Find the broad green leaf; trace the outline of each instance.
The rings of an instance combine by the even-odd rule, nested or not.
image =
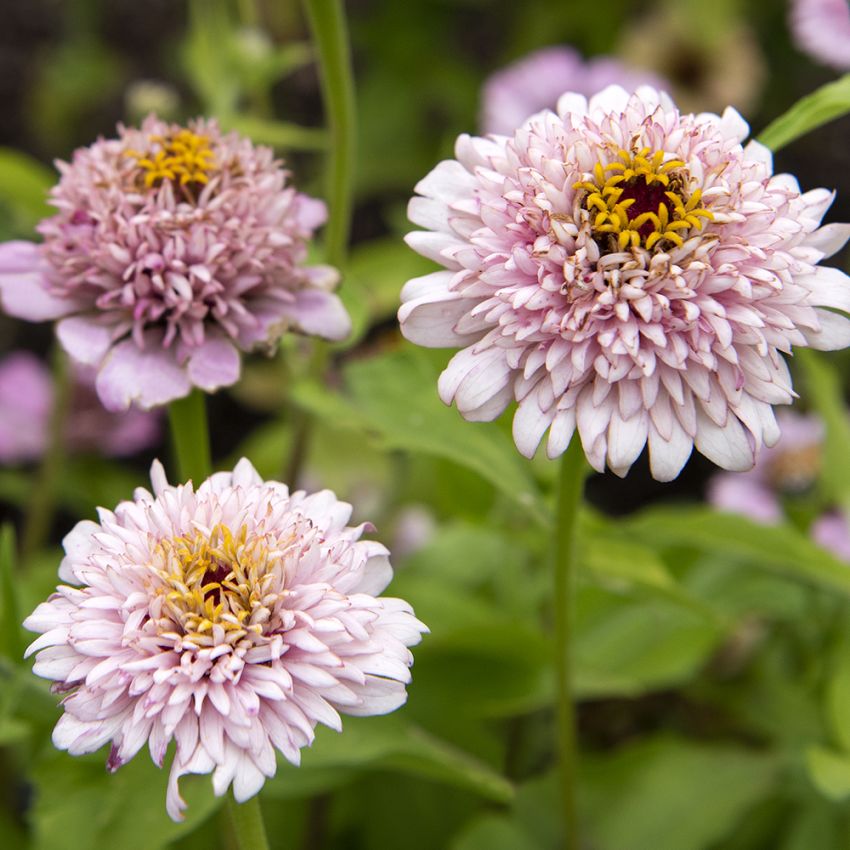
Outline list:
[[[181,836],[187,834],[212,814],[221,805],[222,799],[214,797],[210,777],[184,777],[181,781],[181,794],[188,803],[185,822],[174,823],[165,811],[167,771],[156,768],[144,748],[132,761],[112,775],[104,767],[105,752],[85,757],[72,757],[65,753],[51,752],[38,764],[31,775],[35,785],[34,805],[30,815],[34,835],[33,850],[159,850]]]
[[[754,567],[770,570],[807,583],[850,596],[850,570],[847,565],[817,545],[799,531],[788,526],[762,525],[740,515],[722,513],[703,507],[652,509],[624,522],[622,527],[624,531],[637,537],[648,545],[658,547],[678,547],[713,553],[735,559]]]
[[[6,205],[11,213],[14,228],[23,234],[31,230],[42,219],[52,214],[47,202],[48,190],[58,180],[55,172],[25,153],[7,148],[0,148],[0,203]]]
[[[850,756],[819,746],[813,746],[806,751],[806,765],[811,779],[817,789],[829,799],[838,802],[842,802],[850,798]]]
[[[809,132],[850,112],[850,73],[833,82],[826,84],[811,94],[802,98],[787,111],[772,122],[758,137],[759,141],[775,152]]]
[[[410,347],[406,349],[352,364],[345,372],[351,396],[334,393],[314,383],[301,383],[293,388],[293,397],[296,402],[334,427],[354,429],[384,450],[402,450],[444,458],[476,472],[526,513],[542,523],[546,521],[547,512],[528,468],[508,436],[492,423],[466,423],[456,411],[443,405],[437,396],[436,377],[427,360]]]
[[[816,848],[837,848],[846,846],[846,842],[842,840],[842,834],[846,836],[846,826],[842,826],[843,814],[840,808],[824,801],[819,806],[811,803],[795,811],[792,819],[786,818],[787,827],[780,850],[816,850]]]
[[[771,792],[776,781],[777,765],[771,756],[722,743],[698,744],[685,739],[663,736],[618,749],[611,755],[586,757],[583,762],[581,784],[584,794],[585,821],[595,849],[604,850],[704,850],[732,833],[749,808]]]
[[[715,621],[675,601],[642,597],[636,592],[626,596],[609,593],[599,588],[579,588],[574,650],[577,689],[583,697],[634,696],[678,684],[694,676],[714,651],[722,635]]]
[[[475,820],[452,844],[450,850],[540,850],[540,846],[522,830],[520,826],[507,817],[499,815],[483,815]]]
[[[302,752],[302,764],[298,768],[281,763],[276,776],[265,784],[269,796],[298,797],[317,791],[323,782],[332,787],[366,769],[383,769],[426,778],[472,791],[490,800],[505,803],[514,797],[511,783],[485,763],[452,745],[434,736],[400,716],[391,715],[379,718],[344,718],[344,732],[338,733],[324,727],[317,730],[317,737],[312,747]]]
[[[840,377],[834,366],[820,354],[806,350],[799,350],[795,359],[804,374],[807,393],[827,427],[821,475],[821,480],[831,500],[841,505],[846,513],[850,512],[850,453],[846,450],[850,442],[850,420],[844,400]],[[850,75],[845,79],[850,80]]]

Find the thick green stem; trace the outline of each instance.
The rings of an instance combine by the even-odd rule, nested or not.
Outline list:
[[[72,381],[67,358],[57,345],[53,352],[53,404],[49,420],[47,445],[34,484],[27,509],[26,520],[21,538],[20,563],[25,567],[33,555],[44,545],[49,532],[56,504],[57,491],[65,457],[64,431],[71,401]]]
[[[241,804],[237,803],[232,796],[228,794],[227,803],[227,810],[238,850],[268,850],[269,847],[258,796],[253,797]]]
[[[355,159],[356,114],[353,79],[345,13],[341,0],[303,0],[318,56],[320,77],[327,124],[330,132],[328,201],[329,218],[326,230],[325,255],[327,262],[339,269],[344,264],[351,222],[353,198],[353,174]]]
[[[575,707],[572,686],[572,625],[574,601],[573,591],[576,556],[577,519],[583,491],[586,467],[580,439],[575,435],[561,461],[553,542],[556,663],[558,744],[562,814],[564,822],[564,850],[578,850],[579,845],[576,804],[576,784],[578,755]]]
[[[175,461],[179,481],[183,483],[191,479],[196,487],[210,475],[212,470],[210,454],[208,426],[206,415],[205,397],[201,391],[195,389],[186,397],[172,402],[169,407],[169,417]]]

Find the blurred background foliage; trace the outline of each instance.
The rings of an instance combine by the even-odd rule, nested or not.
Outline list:
[[[402,342],[394,318],[402,283],[432,268],[404,246],[405,206],[415,183],[451,150],[456,135],[479,127],[481,86],[491,72],[539,47],[570,43],[586,56],[611,54],[665,75],[688,110],[738,106],[757,133],[804,95],[836,76],[792,47],[784,2],[657,0],[566,3],[561,0],[352,0],[347,4],[355,66],[359,129],[352,247],[341,292],[355,320],[352,339],[332,349],[326,382],[310,378],[311,343],[287,338],[276,358],[249,360],[239,386],[210,400],[213,449],[220,467],[247,454],[265,477],[287,477],[294,453],[303,452],[297,485],[332,488],[355,505],[355,518],[372,520],[394,552],[397,577],[390,591],[409,600],[433,632],[417,650],[409,705],[394,717],[346,720],[342,736],[323,729],[299,770],[283,764],[261,795],[273,847],[304,850],[557,850],[559,822],[553,776],[551,648],[547,540],[555,469],[543,459],[523,462],[510,440],[509,421],[471,425],[438,401],[435,386],[447,353],[415,350]],[[844,409],[846,355],[829,361],[806,358],[796,378],[828,424],[823,477],[794,498],[787,523],[771,527],[712,511],[702,502],[711,464],[696,456],[677,483],[660,486],[639,464],[625,482],[603,474],[588,481],[591,503],[581,522],[581,567],[575,649],[582,747],[581,810],[588,847],[594,850],[816,850],[850,846],[850,566],[816,545],[806,533],[815,505],[850,505],[850,470]],[[153,110],[177,121],[203,112],[279,151],[303,190],[320,196],[327,140],[312,48],[298,3],[266,0],[74,0],[0,0],[0,238],[28,238],[45,211],[45,192],[55,179],[51,161]],[[226,841],[207,778],[188,778],[189,820],[175,826],[164,812],[165,776],[142,754],[112,777],[103,769],[104,753],[76,759],[52,749],[49,732],[58,715],[56,699],[19,658],[28,638],[15,625],[55,585],[61,535],[99,504],[113,505],[144,480],[151,458],[169,452],[163,442],[124,461],[68,453],[57,485],[51,545],[16,565],[11,525],[0,541],[0,847],[38,850],[207,848]],[[839,191],[829,221],[850,218],[848,119],[822,127],[778,153],[776,169],[794,172],[805,189],[823,185]],[[19,528],[42,483],[37,464],[0,466],[2,510]],[[0,355],[17,348],[49,356],[50,330],[0,318]],[[305,449],[293,436],[306,415],[316,429]]]

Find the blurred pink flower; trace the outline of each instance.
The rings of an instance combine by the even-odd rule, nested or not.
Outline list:
[[[403,600],[378,596],[393,576],[385,546],[359,538],[370,526],[347,527],[352,508],[328,491],[290,494],[285,484],[264,481],[244,458],[231,472],[216,473],[198,487],[169,485],[158,461],[152,467],[153,494],[141,488],[113,511],[100,509],[100,522],[81,521],[64,540],[66,555],[58,571],[64,584],[24,622],[27,628],[41,634],[26,653],[38,652],[33,672],[56,683],[55,690],[67,694],[53,737],[54,745],[75,755],[92,752],[111,741],[107,767],[116,771],[147,743],[153,760],[161,766],[172,738],[177,743],[166,796],[168,813],[178,820],[185,805],[179,794],[178,779],[188,773],[213,773],[213,790],[221,796],[231,784],[238,802],[255,795],[276,769],[275,748],[297,765],[301,748],[312,743],[317,722],[341,730],[340,714],[369,715],[388,713],[404,703],[412,656],[407,647],[417,643],[426,629]]]
[[[336,340],[347,336],[351,322],[339,299],[330,292],[339,277],[329,266],[304,266],[308,241],[326,216],[324,205],[286,186],[287,175],[269,148],[258,147],[235,133],[223,135],[214,121],[196,120],[186,129],[148,117],[140,129],[120,127],[118,138],[99,141],[75,153],[72,164],[58,163],[62,176],[51,197],[59,212],[39,225],[45,243],[10,242],[0,246],[0,300],[9,314],[34,321],[58,319],[57,332],[61,344],[77,362],[97,368],[96,390],[107,409],[121,410],[133,403],[147,409],[186,395],[194,385],[208,392],[235,383],[240,373],[239,350],[270,349],[287,328]]]
[[[772,524],[781,522],[784,517],[781,495],[803,492],[814,485],[821,470],[824,429],[822,421],[816,416],[803,416],[790,411],[783,411],[776,415],[783,435],[777,444],[761,453],[753,469],[741,474],[719,473],[708,482],[707,495],[708,502],[718,509],[747,516],[758,522]],[[811,525],[810,534],[817,543],[844,560],[850,561],[850,529],[844,516],[836,512],[829,512],[817,518]]]
[[[665,89],[664,81],[653,73],[630,68],[611,57],[597,57],[586,61],[573,47],[553,46],[536,51],[492,74],[483,87],[481,124],[484,133],[511,134],[529,116],[545,108],[554,108],[560,95],[565,91],[573,91],[586,96],[591,96],[611,84],[618,84],[631,91],[644,83]]]
[[[791,0],[790,27],[796,45],[801,51],[822,62],[840,71],[850,71],[850,4],[845,0]]]
[[[29,352],[12,352],[0,361],[0,463],[9,464],[33,460],[41,456],[47,447],[49,421],[54,399],[54,391],[49,370],[39,359]],[[130,455],[149,447],[159,440],[161,432],[161,417],[158,413],[133,410],[120,413],[109,412],[101,405],[94,388],[94,370],[77,366],[74,370],[70,407],[63,429],[67,449],[72,452],[88,452],[116,456]]]
[[[6,464],[30,461],[40,457],[46,446],[48,435],[48,422],[53,402],[53,390],[49,371],[37,357],[25,352],[15,352],[0,360],[0,463]]]
[[[612,86],[589,100],[572,92],[561,97],[557,114],[545,111],[529,119],[512,137],[458,138],[455,160],[442,161],[418,186],[408,209],[411,221],[427,229],[407,235],[409,245],[447,269],[407,282],[399,315],[403,335],[422,346],[459,348],[439,380],[439,394],[470,420],[492,420],[516,400],[513,433],[519,451],[531,457],[548,429],[547,455],[559,457],[577,429],[591,466],[624,475],[647,443],[653,477],[665,481],[675,478],[695,447],[721,467],[738,471],[752,467],[758,450],[780,437],[772,406],[792,402],[791,377],[783,357],[793,345],[829,349],[850,345],[850,320],[829,308],[850,312],[850,279],[838,269],[816,266],[847,242],[850,225],[819,225],[834,195],[823,188],[803,194],[791,175],[773,175],[770,151],[755,141],[741,147],[749,127],[732,108],[721,116],[680,114],[668,97],[644,86],[633,95]]]
[[[779,493],[803,491],[814,483],[820,470],[821,452],[824,430],[821,420],[813,416],[803,416],[790,411],[782,411],[776,416],[783,436],[775,445],[761,452],[754,467],[749,471],[734,474],[722,473],[713,476],[708,485],[707,496],[709,502],[719,509],[744,515],[763,523],[778,523],[784,517]]]
[[[850,562],[850,528],[845,517],[837,513],[829,513],[815,520],[811,529],[812,537],[818,544],[843,560]]]

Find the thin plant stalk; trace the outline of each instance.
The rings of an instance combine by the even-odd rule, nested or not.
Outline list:
[[[559,477],[553,542],[555,651],[557,699],[557,721],[558,757],[560,780],[560,799],[564,828],[564,847],[568,850],[579,850],[579,832],[577,820],[576,791],[578,760],[575,701],[573,691],[572,642],[576,556],[577,519],[582,497],[586,470],[586,463],[579,438],[576,434],[561,460]]]
[[[345,264],[353,207],[353,174],[355,161],[356,113],[353,77],[346,19],[342,0],[303,0],[318,58],[320,80],[327,124],[330,135],[327,200],[329,209],[329,217],[325,232],[325,260],[338,269]]]
[[[356,110],[354,84],[346,18],[342,0],[303,0],[318,60],[320,80],[327,124],[330,135],[327,196],[329,217],[325,231],[324,259],[338,269],[343,268],[346,260],[353,208],[353,179],[356,151]],[[296,407],[293,411],[293,436],[290,454],[285,470],[285,480],[294,487],[309,451],[312,416]],[[311,378],[321,378],[327,368],[329,353],[327,345],[319,340],[313,340],[313,349],[307,372]]]
[[[268,850],[269,847],[258,796],[256,795],[243,803],[238,803],[229,793],[226,804],[227,813],[236,843],[236,850]]]
[[[72,379],[68,361],[61,349],[55,345],[52,357],[53,387],[53,404],[48,423],[48,436],[47,445],[32,489],[21,539],[20,562],[23,566],[27,565],[31,557],[43,547],[50,529],[56,505],[57,491],[65,459],[64,429],[71,403]]]
[[[205,395],[196,388],[187,396],[169,404],[169,418],[175,462],[179,481],[185,482],[191,479],[196,486],[209,476],[212,470],[206,412]]]

